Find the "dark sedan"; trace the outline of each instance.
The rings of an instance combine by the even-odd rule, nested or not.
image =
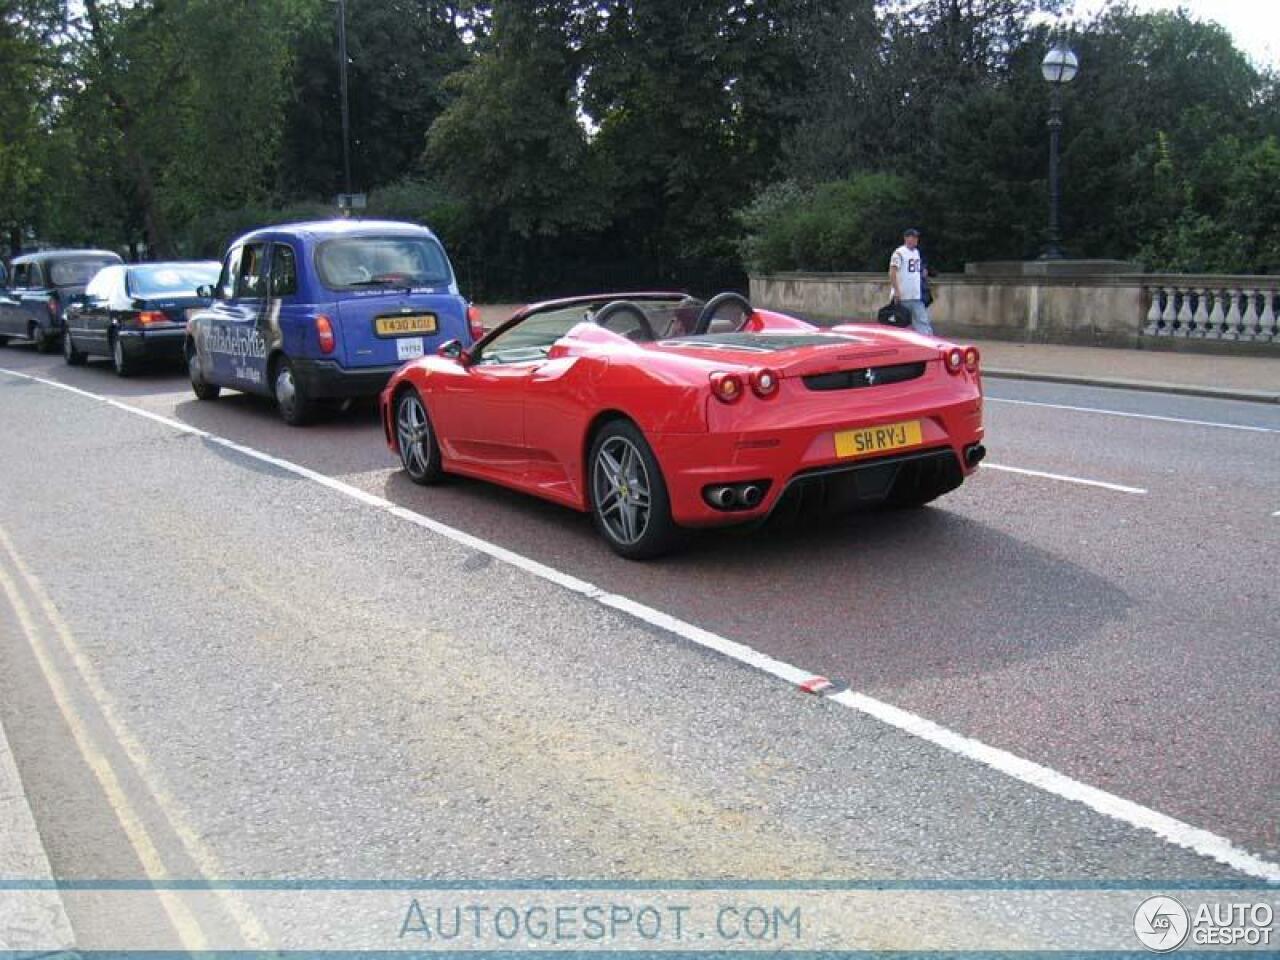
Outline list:
[[[7,281],[0,286],[0,345],[15,336],[33,341],[41,352],[56,348],[62,333],[66,308],[80,296],[89,280],[103,267],[122,262],[120,256],[110,251],[94,250],[61,250],[37,252],[16,257],[11,264]]]
[[[210,298],[198,296],[199,287],[211,287],[217,282],[220,266],[217,262],[166,262],[110,266],[97,273],[89,283],[82,298],[67,311],[63,340],[63,354],[67,364],[81,365],[89,354],[110,357],[117,375],[129,376],[140,363],[153,360],[182,364],[188,311],[209,306]]]

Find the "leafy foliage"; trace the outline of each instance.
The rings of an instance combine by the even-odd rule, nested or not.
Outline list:
[[[425,220],[443,235],[473,296],[519,296],[645,285],[710,289],[742,284],[744,269],[879,269],[907,222],[920,226],[932,265],[952,269],[969,260],[1034,257],[1045,243],[1048,90],[1038,66],[1050,39],[1042,13],[1063,13],[1062,0],[347,0],[353,187],[369,193],[369,214]],[[217,255],[231,235],[261,223],[329,215],[343,180],[335,6],[332,0],[0,0],[0,228],[11,250],[30,240],[115,246],[137,255]],[[1158,269],[1236,272],[1280,270],[1280,77],[1249,62],[1223,30],[1180,11],[1143,14],[1119,2],[1071,28],[1082,71],[1063,91],[1063,235],[1070,254],[1141,259]]]

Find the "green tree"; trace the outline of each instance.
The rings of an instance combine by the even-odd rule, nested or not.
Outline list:
[[[44,127],[47,118],[42,109],[55,78],[57,66],[55,45],[61,28],[61,5],[53,0],[0,0],[0,107],[0,229],[12,254],[21,248],[23,230],[37,220],[47,155]]]
[[[417,168],[430,126],[450,100],[444,80],[467,64],[469,55],[461,34],[468,21],[460,17],[457,4],[438,0],[349,0],[347,18],[352,177],[355,189],[366,190],[392,183]],[[282,192],[289,197],[328,196],[342,189],[342,155],[339,76],[334,3],[326,0],[312,7],[296,42],[297,57],[287,109],[279,179]]]

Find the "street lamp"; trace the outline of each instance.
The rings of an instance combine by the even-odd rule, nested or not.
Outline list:
[[[1064,42],[1058,41],[1046,54],[1041,64],[1042,76],[1050,84],[1051,94],[1048,126],[1050,135],[1049,182],[1050,194],[1049,235],[1042,259],[1063,259],[1063,254],[1059,242],[1060,185],[1059,180],[1059,146],[1062,123],[1061,114],[1061,88],[1076,76],[1079,66],[1077,57]]]
[[[343,145],[343,169],[345,194],[352,194],[349,136],[348,61],[346,29],[346,0],[336,0],[337,9],[340,77],[341,118]]]

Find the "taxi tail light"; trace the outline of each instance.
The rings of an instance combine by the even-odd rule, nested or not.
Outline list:
[[[736,403],[744,393],[744,387],[742,377],[736,373],[717,371],[710,374],[710,382],[713,394],[721,401],[725,403]]]
[[[326,315],[316,315],[315,324],[321,352],[325,354],[333,353],[336,343],[331,321]]]
[[[945,348],[942,352],[944,364],[948,372],[953,375],[958,374],[963,370],[965,362],[965,352],[958,347]]]
[[[50,297],[46,304],[49,315],[53,318],[57,318],[59,307],[59,303],[57,297]]]
[[[971,373],[976,373],[979,368],[980,357],[979,352],[975,347],[970,346],[964,350],[964,365],[966,370]]]
[[[779,388],[780,377],[777,371],[765,368],[751,371],[750,380],[752,390],[758,397],[767,398],[776,394]]]
[[[160,311],[141,311],[138,315],[138,324],[145,326],[169,322],[169,317],[164,313]]]
[[[485,332],[480,311],[475,305],[468,305],[467,310],[467,320],[470,335],[473,341],[478,341],[484,336]]]

